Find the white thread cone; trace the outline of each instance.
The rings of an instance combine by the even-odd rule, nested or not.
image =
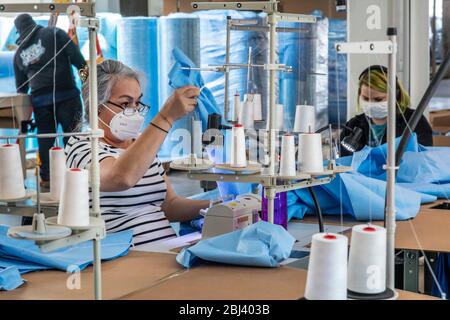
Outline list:
[[[245,136],[244,129],[242,125],[237,124],[232,128],[231,147],[231,157],[230,166],[238,168],[242,168],[247,166],[246,150],[245,145]]]
[[[378,294],[386,291],[386,229],[378,226],[368,225],[358,225],[353,227],[352,232],[351,243],[348,267],[348,289],[356,293],[369,294]]]
[[[191,151],[191,153],[196,155],[198,159],[199,158],[202,158],[202,121],[194,121],[193,124],[193,133],[192,131],[193,139],[193,146],[194,150]]]
[[[284,114],[284,105],[280,104],[278,104],[276,105],[275,114],[275,130],[281,131],[285,131]],[[268,111],[267,116],[267,130],[269,130],[270,126],[270,111]]]
[[[322,139],[320,134],[299,134],[298,154],[299,168],[300,172],[309,173],[318,173],[323,172],[324,168],[323,163]]]
[[[239,93],[237,91],[234,97],[234,101],[233,112],[232,121],[239,122],[239,118],[241,106],[241,102]]]
[[[281,152],[280,169],[279,175],[283,177],[291,177],[296,176],[296,172],[295,149],[295,139],[293,135],[284,135],[282,138]]]
[[[244,100],[246,101],[250,101],[253,105],[253,117],[254,121],[259,121],[263,120],[262,109],[262,99],[260,94],[247,94],[244,96]]]
[[[50,151],[49,163],[50,165],[50,195],[53,200],[59,201],[60,199],[61,190],[63,186],[66,169],[66,157],[63,149],[54,147]]]
[[[315,131],[315,110],[314,106],[300,105],[299,104],[296,108],[295,120],[294,125],[294,129],[293,131],[297,133],[314,133]]]
[[[243,125],[245,129],[254,129],[254,110],[253,103],[247,100],[245,100],[245,101],[242,105],[240,111],[239,122]]]
[[[0,145],[0,199],[16,199],[25,197],[26,193],[22,168],[21,157],[19,147],[17,144],[8,144],[4,145]]]
[[[335,234],[327,234],[322,233],[313,235],[312,242],[305,293],[305,298],[309,300],[347,300],[347,263],[348,241],[346,236]]]
[[[87,170],[77,169],[67,169],[65,175],[59,207],[58,220],[57,218],[58,224],[70,226],[85,226],[89,225],[89,174]]]

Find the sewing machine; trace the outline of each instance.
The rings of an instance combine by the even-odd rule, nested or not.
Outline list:
[[[244,228],[259,221],[259,212],[261,209],[261,197],[253,194],[246,194],[237,197],[235,200],[215,205],[210,208],[206,211],[202,235],[203,239],[220,235]]]

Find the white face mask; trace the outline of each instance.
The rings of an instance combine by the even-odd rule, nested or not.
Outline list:
[[[368,117],[372,119],[383,119],[387,118],[388,114],[388,101],[380,102],[372,102],[364,101],[364,100],[360,98],[360,105],[363,111],[366,115]]]
[[[114,112],[107,106],[104,104],[102,105],[111,112],[115,114],[111,120],[109,125],[99,118],[102,123],[109,128],[112,134],[119,140],[124,141],[128,140],[135,139],[139,136],[142,126],[145,120],[145,118],[137,112],[132,115],[124,115],[123,111],[119,113]]]

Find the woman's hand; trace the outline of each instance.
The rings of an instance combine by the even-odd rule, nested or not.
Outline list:
[[[193,111],[197,105],[197,98],[200,94],[199,88],[192,86],[188,86],[181,88],[177,89],[167,101],[160,112],[166,118],[173,123],[174,122],[179,119]]]

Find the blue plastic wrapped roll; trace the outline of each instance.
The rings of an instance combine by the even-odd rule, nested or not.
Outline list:
[[[345,123],[347,119],[347,56],[340,54],[338,55],[335,48],[336,43],[341,42],[345,42],[347,38],[347,24],[346,20],[330,19],[329,22],[329,31],[328,35],[329,41],[329,58],[328,62],[329,82],[328,88],[329,90],[329,115],[330,123]]]
[[[158,56],[160,59],[158,64],[159,84],[159,108],[161,108],[174,90],[169,83],[169,73],[175,61],[172,54],[174,48],[180,49],[196,66],[200,66],[199,18],[191,14],[185,14],[179,13],[159,18],[158,42],[159,46],[159,52]],[[186,116],[176,122],[170,133],[169,139],[166,139],[159,152],[159,156],[162,161],[170,160],[174,160],[172,153],[179,141],[177,133],[179,129],[190,130],[190,116]]]
[[[227,16],[229,16],[233,19],[256,20],[261,24],[266,18],[266,14],[260,13],[242,11],[226,10],[212,10],[210,11],[201,11],[196,13],[200,19],[200,41],[201,63],[204,67],[212,65],[223,65],[226,61],[226,38]],[[267,63],[268,56],[267,51],[268,38],[266,32],[244,31],[231,31],[230,58],[230,63],[242,63],[246,64],[248,61],[248,48],[252,47],[252,59],[254,64],[262,64]],[[204,72],[203,77],[211,90],[221,110],[224,110],[224,73]],[[231,98],[238,91],[242,99],[247,92],[247,69],[239,69],[230,71],[229,94]],[[268,95],[268,81],[267,72],[261,68],[254,68],[254,92],[262,94],[263,115],[265,115],[265,107],[267,103]],[[233,108],[233,102],[230,98],[230,110]]]
[[[117,52],[118,60],[138,71],[141,72],[145,80],[143,84],[143,102],[151,106],[150,111],[146,118],[147,123],[151,121],[158,111],[158,80],[158,18],[149,17],[133,17],[129,18],[123,18],[119,24],[117,30],[117,44],[118,50]]]
[[[280,27],[293,28],[301,29],[302,32],[281,32],[278,34],[279,52],[279,60],[281,64],[285,64],[293,67],[293,73],[280,73],[279,84],[279,102],[285,106],[285,121],[287,130],[292,130],[294,123],[296,106],[305,104],[315,106],[316,110],[316,129],[320,129],[328,124],[328,19],[324,19],[319,16],[316,24],[290,23],[280,23]]]
[[[204,240],[191,247],[184,249],[181,253],[177,255],[177,262],[186,268],[190,268],[202,261],[208,261],[234,265],[257,267],[278,267],[281,262],[289,258],[291,251],[296,240],[282,227],[262,221],[241,230]]]
[[[14,74],[14,52],[6,51],[0,51],[0,92],[6,92],[15,93],[16,91],[15,81]]]

